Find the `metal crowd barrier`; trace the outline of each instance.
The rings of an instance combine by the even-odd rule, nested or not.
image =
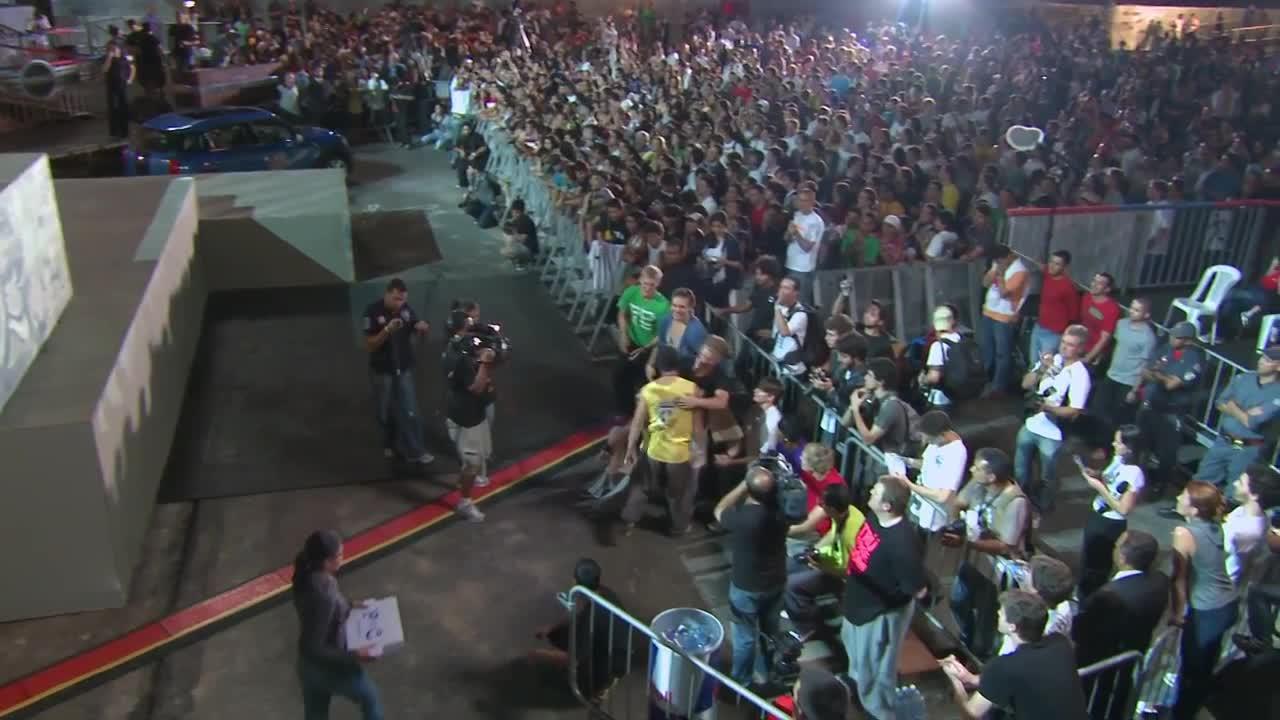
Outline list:
[[[896,337],[906,340],[926,334],[932,328],[932,309],[941,304],[951,304],[958,310],[960,323],[977,328],[981,314],[983,295],[981,284],[984,265],[981,261],[947,261],[820,271],[815,276],[815,303],[825,317],[829,316],[839,294],[841,282],[848,281],[851,287],[846,313],[852,314],[857,309],[864,308],[873,299],[879,302],[888,314],[887,319]]]
[[[1180,419],[1191,424],[1192,434],[1197,443],[1205,447],[1211,447],[1220,436],[1221,413],[1217,409],[1218,397],[1238,374],[1255,372],[1252,368],[1246,368],[1208,346],[1201,345],[1201,349],[1205,353],[1208,365],[1201,379],[1201,386],[1196,393],[1193,407]],[[1153,318],[1152,323],[1161,342],[1167,340],[1168,328]],[[1280,443],[1271,451],[1270,464],[1280,471]],[[1076,287],[1085,293],[1089,290],[1077,280]],[[1029,260],[1033,259],[1015,248],[1015,252]],[[1073,254],[1073,266],[1077,263]]]
[[[703,717],[709,702],[731,702],[734,695],[755,717],[763,719],[789,720],[789,715],[719,671],[706,661],[691,655],[653,632],[648,625],[587,588],[576,586],[567,593],[572,613],[588,613],[584,625],[590,635],[583,641],[578,622],[569,622],[569,684],[574,696],[592,711],[594,717],[610,720],[635,717]],[[673,674],[681,672],[669,666],[676,663],[659,663],[648,657],[657,646],[665,649],[687,664],[688,673],[674,681],[669,677],[655,684],[654,672]],[[594,675],[597,664],[594,652],[605,650],[610,678],[580,677],[581,666]],[[597,612],[607,615],[608,638],[596,638]],[[650,705],[659,699],[670,710],[669,714],[657,711]],[[593,655],[584,662],[579,654],[584,650]],[[635,672],[638,663],[644,663],[644,673]],[[644,659],[637,660],[641,652],[645,653]]]
[[[620,292],[624,279],[615,269],[620,264],[612,257],[593,262],[576,217],[556,206],[544,178],[537,174],[532,163],[518,152],[505,128],[486,120],[476,124],[491,151],[487,171],[501,183],[507,203],[518,197],[524,200],[528,214],[537,226],[542,253],[533,266],[541,281],[547,285],[554,300],[565,312],[569,320],[590,351],[594,349],[609,319],[608,310],[614,297]],[[609,247],[604,250],[616,252],[616,248]]]
[[[1139,676],[1142,666],[1143,654],[1135,651],[1127,651],[1082,668],[1078,668],[1078,675],[1089,691],[1086,700],[1089,717],[1115,717],[1114,713],[1118,710],[1124,713],[1121,717],[1134,717],[1138,700]],[[1121,692],[1116,692],[1117,686],[1121,687]]]
[[[1280,201],[1246,201],[1062,207],[1056,208],[1018,208],[1009,210],[1005,231],[1007,244],[1019,253],[1044,263],[1054,249],[1071,251],[1073,271],[1083,278],[1105,270],[1116,278],[1118,287],[1131,290],[1194,285],[1206,268],[1222,263],[1249,268],[1256,262],[1266,228],[1273,228],[1280,217]],[[1162,256],[1148,252],[1161,226],[1168,228]]]

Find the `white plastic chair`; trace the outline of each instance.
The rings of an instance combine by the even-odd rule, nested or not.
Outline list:
[[[1273,344],[1272,339],[1273,334],[1280,330],[1280,314],[1270,314],[1263,317],[1261,321],[1261,328],[1257,340],[1256,348],[1257,352],[1261,353],[1269,346]]]
[[[1185,316],[1186,320],[1196,325],[1200,342],[1216,344],[1217,318],[1219,307],[1229,292],[1241,279],[1241,271],[1234,266],[1224,265],[1214,265],[1205,271],[1191,296],[1174,299],[1166,315],[1165,325],[1169,328],[1174,310],[1180,310]],[[1212,324],[1212,330],[1207,334],[1199,330],[1201,318],[1207,318]]]

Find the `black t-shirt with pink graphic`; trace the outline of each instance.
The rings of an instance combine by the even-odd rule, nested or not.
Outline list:
[[[857,535],[850,554],[849,571],[844,597],[844,615],[852,625],[863,625],[890,611],[900,608],[907,604],[927,582],[916,533],[911,523],[903,519],[887,527],[882,527],[875,515],[869,514]]]

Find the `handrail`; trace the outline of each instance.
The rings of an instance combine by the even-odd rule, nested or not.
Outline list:
[[[1224,209],[1248,207],[1280,207],[1280,201],[1272,200],[1241,199],[1222,201],[1193,201],[1177,202],[1057,206],[1053,207],[1023,207],[1011,208],[1006,211],[1009,217],[1037,217],[1065,215],[1096,214],[1103,214],[1115,212],[1131,212],[1161,210],[1216,209]]]
[[[582,586],[575,586],[567,593],[571,604],[579,596],[587,598],[594,605],[599,605],[643,635],[673,652],[705,673],[722,685],[732,690],[747,700],[766,716],[779,720],[790,720],[790,716],[705,662],[688,654],[682,649],[654,633],[648,626],[595,592]],[[571,690],[576,698],[585,705],[590,706],[591,700],[583,696],[578,686],[577,663],[569,663],[569,674]],[[577,622],[569,622],[569,646],[572,651],[577,648]],[[610,632],[609,656],[613,655],[613,636]],[[593,624],[589,624],[590,632],[594,634]]]
[[[1143,654],[1139,652],[1130,650],[1118,654],[1104,659],[1078,669],[1078,676],[1083,677],[1120,666],[1125,663],[1134,661],[1141,662],[1143,658]]]

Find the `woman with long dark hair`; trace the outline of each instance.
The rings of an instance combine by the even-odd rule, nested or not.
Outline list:
[[[1127,515],[1135,508],[1145,483],[1145,478],[1140,459],[1146,449],[1142,434],[1136,425],[1122,425],[1115,432],[1112,440],[1113,456],[1109,464],[1100,472],[1081,466],[1081,470],[1087,482],[1096,494],[1084,531],[1079,597],[1082,602],[1110,579],[1113,553],[1116,543],[1127,527]]]
[[[343,560],[342,538],[334,531],[320,530],[310,534],[295,560],[292,582],[293,601],[301,626],[298,667],[306,720],[323,720],[327,718],[332,695],[339,695],[359,704],[364,720],[382,720],[383,714],[377,691],[361,664],[377,657],[372,647],[349,649],[346,644],[344,626],[352,605],[339,590],[335,575]]]
[[[1176,509],[1187,521],[1173,531],[1174,568],[1173,583],[1172,622],[1182,627],[1180,680],[1173,715],[1174,720],[1194,720],[1211,693],[1213,671],[1222,647],[1223,638],[1238,618],[1239,592],[1227,569],[1228,552],[1222,521],[1225,502],[1221,492],[1211,483],[1192,480],[1177,498]]]

